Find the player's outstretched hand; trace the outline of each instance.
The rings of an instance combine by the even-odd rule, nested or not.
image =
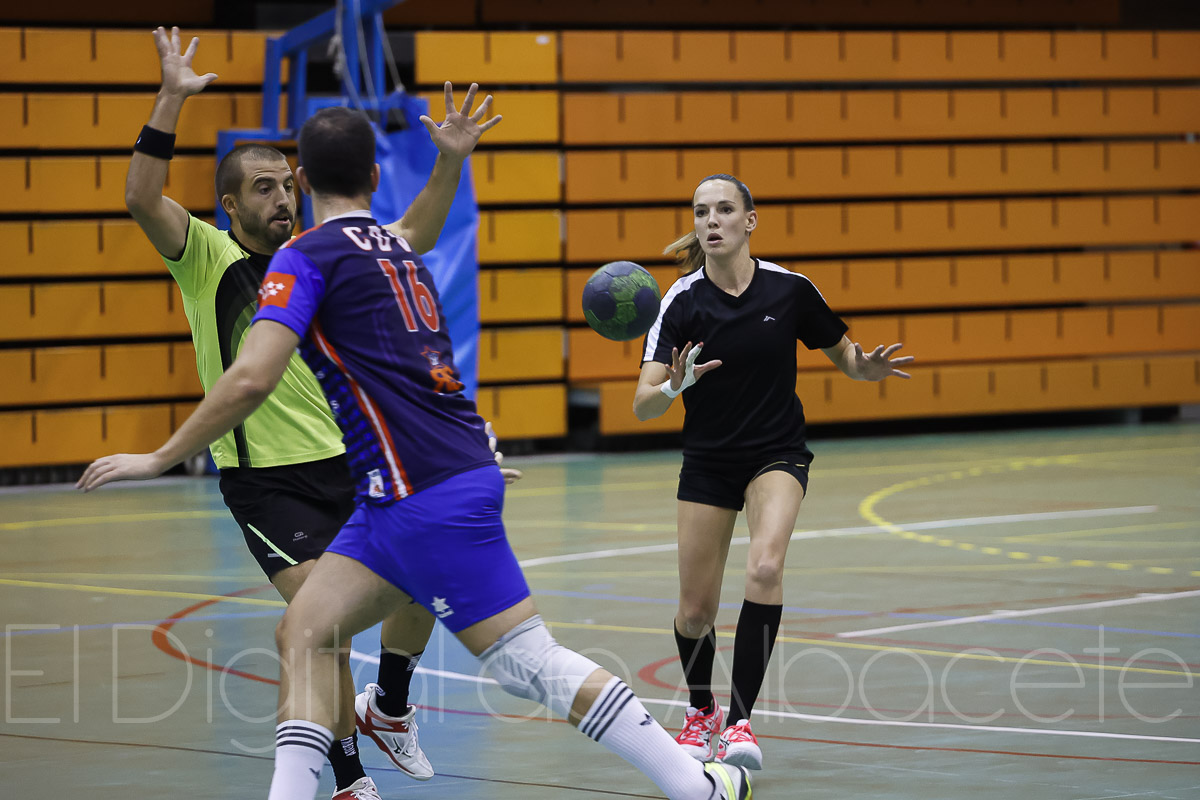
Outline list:
[[[184,98],[198,93],[218,77],[214,72],[198,76],[191,65],[200,41],[194,37],[185,51],[181,50],[179,27],[173,27],[169,35],[162,26],[153,33],[160,58],[162,75],[162,92]]]
[[[102,457],[92,462],[76,484],[76,488],[86,492],[91,491],[111,482],[129,480],[148,480],[159,476],[167,468],[154,453],[147,454],[118,454]]]
[[[447,81],[444,85],[445,108],[446,114],[444,121],[439,125],[428,116],[422,115],[420,119],[427,129],[432,140],[441,154],[462,161],[472,152],[482,134],[499,123],[503,117],[498,115],[481,122],[490,110],[493,99],[491,95],[487,95],[477,110],[471,112],[479,85],[472,83],[467,92],[461,111],[456,109],[451,82]]]
[[[896,368],[911,363],[915,358],[911,356],[892,358],[890,357],[904,345],[899,342],[885,348],[882,344],[878,346],[869,354],[865,356],[860,343],[854,343],[854,349],[856,365],[862,378],[869,381],[880,381],[892,376],[909,379],[911,375]]]
[[[677,348],[672,348],[672,363],[668,368],[671,390],[676,394],[692,385],[708,372],[722,365],[723,361],[717,360],[709,361],[702,364],[696,364],[704,343],[700,342],[693,345],[689,340],[681,351]]]
[[[489,447],[494,456],[497,465],[501,467],[501,473],[505,481],[506,485],[511,485],[522,478],[523,474],[520,470],[502,467],[503,455],[497,448],[498,439],[489,420],[485,424],[485,432],[488,438]]]

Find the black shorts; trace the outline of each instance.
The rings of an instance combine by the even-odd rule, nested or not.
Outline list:
[[[740,511],[744,508],[746,490],[752,480],[763,473],[779,470],[792,475],[807,493],[809,475],[808,468],[814,457],[811,451],[805,449],[745,460],[721,461],[684,456],[676,499]]]
[[[355,486],[344,455],[319,461],[263,468],[229,468],[221,470],[220,487],[225,503],[242,530],[248,547],[268,578],[283,568],[319,557],[332,541],[355,508]]]

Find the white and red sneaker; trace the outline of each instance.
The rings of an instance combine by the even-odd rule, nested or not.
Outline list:
[[[714,758],[717,738],[725,716],[720,706],[714,701],[711,708],[703,711],[691,706],[687,708],[683,727],[676,740],[689,755],[701,761],[709,761]]]
[[[717,759],[722,762],[755,770],[762,770],[762,751],[751,729],[749,719],[745,719],[726,728],[720,736],[717,748]]]
[[[332,796],[332,800],[381,800],[381,797],[373,780],[369,777],[365,777],[356,781],[349,786],[342,790],[337,792]]]
[[[406,714],[401,717],[388,717],[379,712],[375,700],[379,687],[375,684],[368,684],[365,690],[355,697],[355,708],[357,727],[360,733],[372,739],[388,757],[396,768],[408,776],[420,781],[430,780],[435,773],[429,761],[421,749],[418,740],[418,730],[414,719],[416,708],[411,706]]]

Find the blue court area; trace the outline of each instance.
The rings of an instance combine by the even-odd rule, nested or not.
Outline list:
[[[753,720],[766,759],[754,793],[760,798],[1156,798],[1178,800],[1200,796],[1200,625],[1200,425],[1176,424],[816,441],[812,482],[789,553],[782,632]],[[256,569],[211,480],[177,478],[80,495],[61,485],[0,493],[0,535],[5,554],[0,581],[6,676],[0,758],[8,785],[55,794],[83,785],[93,799],[164,793],[199,798],[265,796],[270,777],[278,668],[271,638],[283,605]],[[543,615],[561,641],[590,655],[626,680],[667,727],[678,729],[686,699],[670,627],[676,598],[674,491],[678,452],[514,458],[527,477],[507,491],[506,525]],[[460,645],[438,627],[413,683],[422,743],[438,775],[423,785],[401,776],[365,741],[364,761],[385,797],[494,799],[659,796],[651,783],[582,735],[491,685]],[[746,528],[739,522],[724,581],[715,680],[727,682],[746,551]],[[374,680],[378,630],[354,638],[356,686]],[[321,793],[333,788],[327,768]]]

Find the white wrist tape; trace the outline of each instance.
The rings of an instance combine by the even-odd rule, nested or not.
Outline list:
[[[671,398],[676,397],[686,389],[695,384],[697,379],[694,374],[694,366],[702,348],[698,346],[691,350],[685,362],[684,378],[680,386],[677,390],[671,388],[671,381],[669,380],[660,387],[661,392]]]

